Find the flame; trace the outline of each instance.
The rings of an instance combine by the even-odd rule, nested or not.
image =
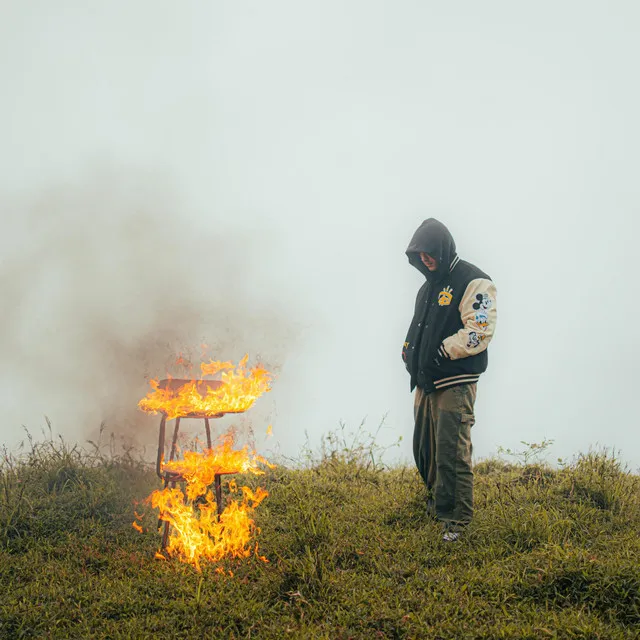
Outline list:
[[[253,540],[258,531],[252,518],[253,511],[269,495],[266,490],[259,487],[254,490],[246,486],[239,487],[234,479],[228,483],[229,493],[224,510],[219,516],[214,494],[211,488],[217,474],[241,473],[263,474],[260,464],[275,467],[262,457],[249,452],[248,445],[241,449],[233,449],[233,436],[228,433],[221,437],[218,446],[200,453],[188,451],[184,453],[184,459],[168,462],[163,465],[163,471],[170,473],[184,483],[184,489],[174,486],[154,491],[148,499],[152,506],[160,511],[160,519],[170,524],[169,540],[164,554],[158,552],[157,557],[164,560],[169,556],[191,564],[198,570],[204,560],[215,562],[227,557],[245,558],[253,554],[267,563],[267,558],[259,554],[257,545]]]
[[[221,371],[226,370],[233,369],[234,367],[233,363],[229,361],[225,362],[217,361],[211,361],[208,363],[201,363],[201,369],[202,375],[214,375]],[[241,362],[239,366],[246,367],[247,357],[245,356]]]
[[[170,555],[193,565],[199,570],[201,561],[206,560],[216,562],[226,557],[247,558],[255,550],[249,545],[256,531],[255,524],[251,516],[252,512],[268,494],[266,490],[259,488],[254,492],[249,487],[242,487],[242,501],[230,500],[218,519],[217,508],[213,494],[209,489],[203,496],[203,501],[195,506],[187,501],[180,488],[169,488],[152,493],[151,498],[152,507],[160,509],[160,518],[170,523],[171,531],[166,551]]]
[[[246,486],[239,487],[234,479],[228,483],[229,494],[224,508],[220,514],[212,487],[220,475],[242,473],[263,474],[261,464],[274,468],[266,459],[249,450],[248,445],[241,449],[235,449],[231,431],[219,439],[215,447],[199,452],[185,451],[182,459],[162,463],[162,471],[166,479],[165,489],[153,491],[146,501],[160,511],[159,518],[170,525],[167,546],[156,553],[156,558],[165,560],[172,557],[191,564],[199,571],[201,561],[218,561],[225,557],[245,558],[253,554],[267,563],[266,557],[260,555],[254,537],[259,532],[252,518],[253,511],[269,494],[261,487],[254,490]],[[236,366],[230,361],[211,361],[201,363],[202,376],[217,376],[214,380],[184,380],[169,378],[163,381],[153,380],[150,383],[153,390],[139,402],[139,408],[150,413],[162,413],[168,419],[183,417],[216,417],[226,413],[244,412],[264,393],[270,391],[271,374],[262,366],[248,367],[248,355]],[[180,353],[176,363],[184,365],[186,361]],[[143,528],[137,521],[133,525],[139,532]],[[142,519],[136,511],[136,520]]]
[[[212,485],[216,474],[251,473],[259,476],[264,473],[259,466],[259,462],[271,468],[275,467],[261,456],[249,453],[248,445],[239,450],[233,449],[234,441],[232,433],[226,433],[220,439],[220,445],[211,449],[207,449],[202,453],[186,451],[183,460],[170,461],[163,464],[163,471],[178,475],[185,480],[187,498],[192,501],[201,496],[205,495],[207,487]],[[235,481],[231,481],[230,488],[233,492],[237,489]]]
[[[169,379],[165,381],[151,380],[150,385],[153,390],[137,404],[141,410],[152,414],[163,413],[170,419],[194,414],[211,417],[226,413],[236,413],[243,412],[250,408],[258,397],[270,390],[271,375],[261,364],[251,368],[247,367],[248,355],[246,355],[235,368],[232,362],[211,361],[207,363],[201,363],[202,376],[219,374],[220,380],[188,380],[182,381]]]

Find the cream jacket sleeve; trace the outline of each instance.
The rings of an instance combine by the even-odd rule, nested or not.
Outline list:
[[[496,287],[492,281],[484,278],[479,278],[471,281],[468,285],[459,306],[459,310],[463,326],[457,333],[444,339],[438,351],[440,356],[451,360],[455,360],[475,355],[486,349],[494,334],[497,320]]]

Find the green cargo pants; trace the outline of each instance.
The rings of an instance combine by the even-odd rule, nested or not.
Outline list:
[[[416,465],[429,493],[428,505],[435,510],[433,514],[448,527],[455,529],[469,524],[473,514],[473,486],[471,429],[475,421],[474,411],[477,383],[454,386],[428,394],[416,387],[414,409],[415,425],[413,443],[413,449]]]

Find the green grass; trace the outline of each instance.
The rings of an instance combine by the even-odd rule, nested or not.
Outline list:
[[[158,484],[152,471],[130,454],[86,452],[55,439],[34,443],[20,456],[5,454],[0,473],[0,638],[452,638],[600,638],[604,640],[640,637],[640,477],[626,471],[614,455],[605,451],[587,453],[556,471],[540,463],[508,464],[498,459],[484,460],[475,466],[475,520],[463,540],[452,544],[442,541],[439,526],[425,517],[423,488],[413,467],[387,468],[379,462],[374,441],[346,443],[334,434],[316,456],[307,451],[304,464],[280,466],[260,478],[245,478],[247,484],[265,486],[270,494],[257,511],[260,551],[271,560],[267,565],[256,558],[224,564],[235,576],[221,575],[209,564],[199,573],[187,564],[153,560],[159,542],[152,511],[146,507],[145,524],[151,531],[141,535],[132,528],[133,510]]]

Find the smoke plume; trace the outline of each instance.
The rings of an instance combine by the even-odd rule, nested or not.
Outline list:
[[[124,174],[113,170],[89,177],[81,184],[51,188],[34,199],[6,196],[3,208],[11,233],[5,236],[0,281],[3,309],[0,319],[0,343],[3,355],[0,371],[14,406],[25,406],[25,416],[48,414],[59,431],[74,438],[91,436],[103,420],[111,430],[136,443],[150,441],[156,420],[140,413],[135,405],[148,390],[148,378],[185,374],[174,362],[180,352],[197,366],[202,356],[238,361],[246,353],[273,369],[280,367],[296,332],[287,318],[285,301],[278,298],[278,287],[265,268],[265,260],[277,248],[268,228],[240,229],[212,204],[207,224],[180,205],[180,199],[158,176]]]

